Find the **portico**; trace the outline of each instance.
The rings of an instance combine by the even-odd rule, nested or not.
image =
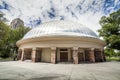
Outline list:
[[[93,62],[91,63],[98,62],[103,62],[105,60],[104,57],[102,49],[86,48],[80,48],[76,47],[70,48],[62,48],[50,47],[52,48],[47,48],[48,52],[49,51],[48,53],[44,53],[44,47],[43,49],[41,48],[23,49],[19,49],[19,60],[23,61],[26,60],[31,60],[33,62],[47,62],[55,64],[61,62],[71,62],[75,64],[77,64],[85,62]]]

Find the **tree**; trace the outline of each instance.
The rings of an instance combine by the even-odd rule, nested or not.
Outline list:
[[[4,23],[8,20],[4,17],[4,15],[1,11],[0,13],[0,57],[8,57],[8,47],[7,42],[9,41],[7,41],[9,34],[10,28],[8,27],[9,26]]]
[[[4,18],[4,15],[1,11],[0,14],[0,40],[1,42],[3,38],[4,39],[6,35],[7,37],[7,30],[8,30],[7,26],[4,22],[6,21],[6,18]]]
[[[108,16],[109,17],[103,16],[99,22],[102,27],[100,30],[98,30],[100,36],[102,36],[107,45],[106,47],[109,49],[115,49],[120,50],[120,10],[117,11],[112,13]]]
[[[12,53],[16,53],[18,49],[16,45],[16,42],[22,38],[23,38],[23,36],[31,29],[28,27],[21,26],[15,29],[11,29],[10,33],[11,35],[9,37],[10,44],[9,44],[11,48],[12,52]]]
[[[4,18],[3,14],[0,14],[0,57],[5,58],[12,56],[9,54],[12,53],[12,54],[18,51],[16,50],[18,49],[16,45],[16,42],[22,38],[30,29],[30,28],[22,26],[21,26],[17,28],[13,29],[9,26],[6,24],[5,25],[6,18]]]
[[[2,37],[2,39],[0,41],[0,57],[5,58],[12,56],[16,53],[18,49],[16,45],[16,42],[22,38],[30,29],[30,28],[22,26],[15,29],[9,28],[11,27],[4,25],[6,24],[1,25],[0,23],[0,27],[4,28],[2,30],[2,34],[0,34]]]
[[[7,20],[4,16],[4,15],[0,10],[0,22],[6,22]]]
[[[10,30],[9,25],[8,27],[5,23],[1,22],[0,23],[0,56],[3,57],[9,57],[7,55],[9,51],[8,52],[8,47],[9,39],[8,41],[9,33]],[[4,54],[4,52],[5,52],[5,53]]]
[[[113,56],[114,55],[115,55],[114,49],[112,49],[106,48],[104,52],[105,52],[106,56],[110,57],[109,58]]]

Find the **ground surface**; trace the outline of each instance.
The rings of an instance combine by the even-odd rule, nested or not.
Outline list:
[[[100,63],[84,64],[70,64],[61,63],[57,64],[45,63],[34,63],[28,62],[14,61],[10,61],[8,62],[0,62],[0,80],[120,80],[120,62],[108,62]]]

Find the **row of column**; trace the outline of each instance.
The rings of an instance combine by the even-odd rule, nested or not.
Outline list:
[[[79,63],[78,58],[78,48],[80,47],[73,47],[73,62],[74,64],[78,64]],[[51,47],[51,63],[55,64],[56,62],[56,47]],[[89,54],[90,63],[91,62],[95,62],[94,48],[91,48]],[[36,62],[36,48],[33,48],[32,51],[31,58],[33,62]],[[25,57],[25,53],[23,48],[22,50],[21,59],[21,61],[24,61]],[[104,60],[104,57],[103,50],[101,50],[101,60],[105,61]],[[85,56],[84,54],[84,58],[85,60]]]
[[[78,64],[79,63],[78,58],[78,47],[74,47],[73,50],[73,60],[74,64]],[[94,48],[91,48],[89,51],[89,61],[91,62],[95,62],[95,52]],[[102,62],[106,59],[105,58],[104,53],[102,48],[100,51],[100,56],[99,56]],[[85,54],[83,54],[84,62],[85,60]],[[97,55],[98,55],[98,54],[97,53]]]
[[[56,62],[56,48],[54,47],[52,48],[51,49],[51,63],[55,64]],[[26,60],[25,59],[25,53],[24,49],[22,49],[18,51],[18,58],[22,61]],[[31,60],[34,62],[36,62],[36,56],[37,58],[36,53],[36,48],[34,48],[32,49]],[[21,53],[21,54],[20,55],[20,53]]]
[[[78,47],[73,47],[73,62],[74,64],[78,64],[79,63],[78,58]],[[54,63],[55,65],[56,61],[56,48],[51,48],[51,63]],[[93,47],[92,49],[91,47],[89,54],[90,63],[91,62],[95,62],[95,57],[94,52],[95,52]],[[103,62],[104,60],[103,49],[101,49],[100,57]],[[84,54],[84,58],[85,60],[85,56]]]
[[[25,51],[26,50],[22,49],[18,51],[18,59],[20,59],[22,61],[26,60],[25,59]],[[33,47],[32,52],[31,58],[33,62],[36,62],[36,48],[34,48]],[[21,53],[21,54],[20,55],[20,53]]]

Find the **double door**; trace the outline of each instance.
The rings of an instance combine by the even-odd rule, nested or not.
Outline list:
[[[60,49],[60,61],[63,62],[67,62],[68,60],[68,49]]]

